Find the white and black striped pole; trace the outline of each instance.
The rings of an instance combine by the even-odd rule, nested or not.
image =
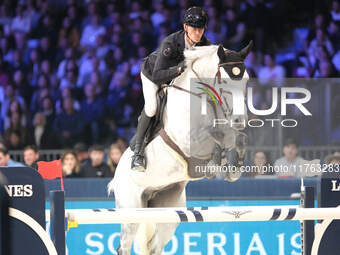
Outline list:
[[[66,215],[69,222],[75,222],[79,224],[110,224],[133,223],[153,222],[154,223],[170,223],[193,222],[224,222],[247,221],[267,221],[304,220],[340,219],[340,208],[302,208],[281,206],[273,207],[260,206],[254,207],[225,207],[213,209],[179,208],[140,208],[118,209],[85,209],[67,210]]]

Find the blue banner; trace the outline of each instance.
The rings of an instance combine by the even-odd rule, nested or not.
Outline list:
[[[277,221],[273,222],[240,222],[218,223],[182,223],[177,229],[175,235],[165,248],[164,255],[216,255],[220,254],[227,255],[270,255],[274,254],[281,255],[296,255],[301,254],[300,225],[298,221]],[[81,225],[77,228],[71,228],[66,237],[68,255],[82,254],[101,255],[117,254],[116,250],[119,244],[120,225],[114,224],[110,225]],[[281,201],[276,200],[270,201],[221,201],[188,201],[186,206],[240,206],[263,205],[298,205],[299,201]],[[113,208],[115,203],[109,201],[71,201],[66,203],[66,209]],[[138,247],[134,245],[133,250],[133,254],[138,254]]]

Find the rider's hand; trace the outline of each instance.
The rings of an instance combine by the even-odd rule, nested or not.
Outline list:
[[[186,67],[187,67],[184,60],[182,61],[178,64],[178,72],[179,74],[183,73]]]

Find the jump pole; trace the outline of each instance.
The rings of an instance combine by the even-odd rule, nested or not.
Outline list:
[[[170,223],[193,222],[228,222],[251,221],[274,221],[297,220],[301,221],[308,220],[340,219],[340,207],[326,208],[316,208],[278,207],[267,207],[263,206],[251,207],[243,206],[245,207],[223,207],[223,209],[207,210],[198,209],[180,210],[180,208],[156,208],[112,209],[85,209],[67,210],[66,215],[68,222],[74,222],[78,224],[110,224],[133,223],[153,222],[154,223]]]

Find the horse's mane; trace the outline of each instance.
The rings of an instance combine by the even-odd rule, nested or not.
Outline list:
[[[218,64],[218,57],[216,53],[218,49],[219,46],[215,45],[212,45],[208,46],[204,46],[194,47],[193,49],[189,50],[185,50],[184,53],[186,65],[190,67],[195,61],[200,59],[209,58],[208,63],[212,64],[211,60],[215,58],[216,58],[216,64]],[[200,71],[203,75],[207,75],[209,76],[210,69],[209,67],[208,69],[206,65],[198,67],[197,67],[196,71]]]
[[[184,54],[186,61],[191,61],[195,59],[200,58],[207,56],[210,56],[216,52],[218,48],[218,45],[211,45],[209,46],[204,46],[194,47],[193,49],[184,51]]]

